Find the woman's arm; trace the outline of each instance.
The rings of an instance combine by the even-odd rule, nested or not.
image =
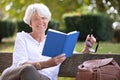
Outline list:
[[[61,63],[66,59],[65,54],[60,54],[62,55],[59,55],[55,57],[45,61],[33,62],[26,62],[22,64],[24,65],[25,64],[29,64],[33,65],[36,69],[40,70],[41,69],[52,67],[57,65]]]
[[[24,35],[21,33],[17,33],[17,34],[14,47],[13,58],[13,65],[17,66],[21,65],[25,62],[28,61],[28,53],[26,51],[25,43],[24,39]]]

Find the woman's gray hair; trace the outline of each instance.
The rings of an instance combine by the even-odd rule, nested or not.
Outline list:
[[[48,7],[45,5],[41,3],[40,4],[36,3],[34,4],[32,4],[27,7],[24,18],[23,19],[26,24],[30,25],[30,22],[32,14],[36,11],[37,11],[37,12],[40,16],[45,17],[48,19],[49,22],[51,18],[51,13]]]

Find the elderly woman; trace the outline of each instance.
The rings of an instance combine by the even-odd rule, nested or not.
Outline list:
[[[13,57],[13,61],[12,66],[4,70],[3,74],[2,75],[1,80],[57,80],[60,64],[66,59],[65,54],[62,54],[55,57],[54,58],[43,56],[42,53],[43,48],[46,38],[45,32],[47,28],[48,24],[51,18],[51,13],[48,8],[48,7],[43,4],[33,4],[29,5],[26,11],[24,18],[24,22],[29,25],[32,29],[32,32],[28,33],[24,32],[24,31],[17,33],[17,35],[14,48]],[[87,37],[86,41],[87,39],[91,40],[92,45],[93,44],[95,43],[95,39],[92,35],[92,37]],[[83,48],[83,53],[88,53],[89,51],[87,46],[85,44],[84,50]]]

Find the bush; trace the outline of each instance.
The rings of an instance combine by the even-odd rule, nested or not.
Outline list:
[[[64,18],[66,26],[66,32],[70,32],[71,31],[76,30],[80,31],[80,35],[79,40],[83,41],[84,39],[85,41],[86,36],[90,33],[91,29],[93,29],[93,33],[92,34],[100,40],[103,41],[107,41],[111,40],[113,36],[113,32],[112,23],[113,23],[112,19],[107,16],[103,15],[82,15],[80,16],[66,17]]]
[[[55,30],[59,30],[60,23],[56,21],[50,21],[48,24],[48,28],[55,29]]]
[[[22,21],[18,21],[17,23],[18,27],[18,32],[24,31],[27,32],[31,32],[33,30],[28,26],[30,25],[28,25]],[[54,29],[58,30],[59,28],[59,22],[51,21],[48,23],[48,28]]]
[[[25,23],[23,22],[25,21],[18,21],[17,24],[17,28],[18,26],[17,31],[19,32],[23,31],[27,32],[31,32],[32,31],[30,27],[28,27],[30,26]]]
[[[16,29],[15,25],[16,24],[10,21],[0,21],[0,43],[2,40],[2,38],[6,37],[10,37],[14,35]]]

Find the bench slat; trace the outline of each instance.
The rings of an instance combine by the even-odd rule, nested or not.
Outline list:
[[[70,57],[65,60],[62,64],[60,68],[59,75],[59,77],[75,77],[78,69],[78,67],[77,69],[78,65],[82,64],[84,61],[94,59],[106,58],[110,58],[110,57],[114,58],[116,62],[120,65],[120,54],[82,54],[78,53],[80,54],[72,54],[74,55]],[[12,53],[0,53],[0,72],[1,74],[3,70],[12,64]]]

